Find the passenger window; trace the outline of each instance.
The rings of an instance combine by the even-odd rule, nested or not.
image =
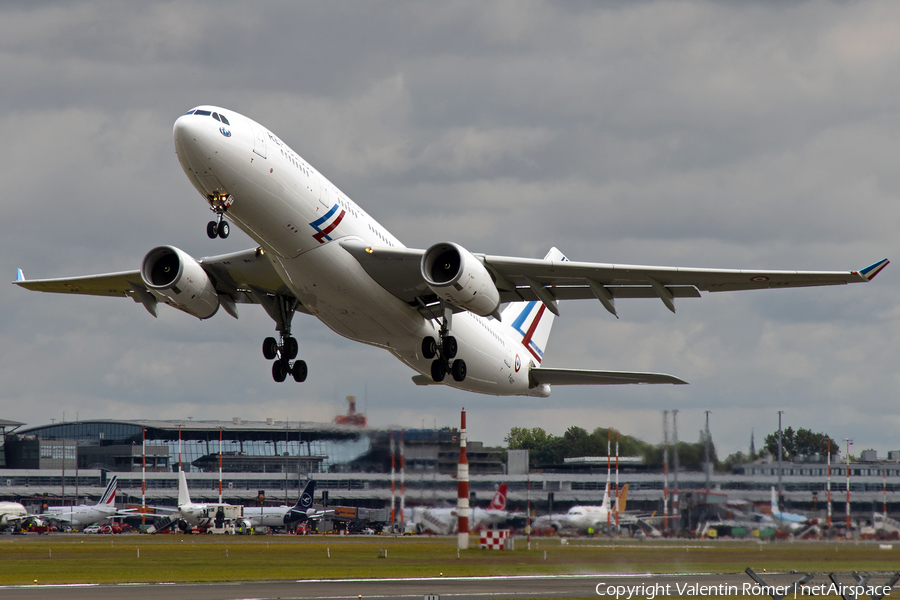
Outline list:
[[[225,124],[230,126],[230,124],[226,117],[223,115],[219,115],[220,117],[221,122]]]

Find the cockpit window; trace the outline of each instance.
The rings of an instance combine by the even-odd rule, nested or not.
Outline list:
[[[194,109],[189,110],[186,114],[185,112],[185,115],[190,115],[194,113]]]
[[[222,123],[223,123],[230,126],[230,124],[226,117],[224,115],[220,114],[219,116]]]
[[[211,115],[211,111],[210,111],[198,109],[194,111],[194,114],[200,116],[207,116]]]
[[[212,115],[213,118],[218,121],[220,120],[219,115],[217,113],[213,112]]]

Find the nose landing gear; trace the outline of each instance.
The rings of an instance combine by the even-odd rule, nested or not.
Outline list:
[[[207,234],[209,238],[213,239],[217,237],[224,239],[228,237],[230,232],[230,224],[224,219],[224,215],[233,202],[233,197],[229,195],[223,198],[220,194],[209,198],[211,209],[216,215],[216,221],[210,221],[207,225]]]

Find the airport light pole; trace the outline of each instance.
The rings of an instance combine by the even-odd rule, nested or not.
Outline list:
[[[780,410],[778,412],[778,490],[778,502],[779,510],[782,510],[783,502],[782,464],[782,457],[783,453],[782,446],[782,414],[785,412]]]
[[[850,461],[849,446],[853,444],[853,440],[849,438],[845,438],[847,451],[846,458],[846,478],[847,476],[846,485],[846,523],[848,534],[851,527],[850,504]]]
[[[679,466],[678,445],[677,418],[678,408],[672,411],[673,439],[674,480],[674,487],[672,501],[672,510],[674,529],[680,531],[679,512],[679,486],[678,482]]]
[[[831,490],[831,467],[830,436],[827,443],[827,520],[828,528],[830,529],[832,525],[832,513]]]
[[[706,410],[706,422],[704,446],[706,477],[706,488],[707,494],[709,494],[710,488],[711,467],[709,446],[710,442],[709,419],[710,410]]]

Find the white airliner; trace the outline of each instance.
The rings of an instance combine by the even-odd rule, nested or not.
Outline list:
[[[786,512],[782,512],[779,507],[778,496],[774,486],[771,489],[771,498],[770,505],[772,518],[782,527],[792,530],[810,522],[809,517],[801,514]]]
[[[430,532],[440,535],[449,535],[457,532],[458,526],[457,510],[455,507],[439,508],[415,507],[409,511],[409,519],[419,533]],[[476,507],[471,509],[469,518],[470,528],[475,530],[504,524],[511,516],[506,509],[507,491],[507,484],[503,482],[495,493],[488,507],[484,509]]]
[[[319,510],[314,507],[314,502],[316,482],[313,480],[309,480],[300,495],[297,502],[294,506],[256,507],[245,506],[243,510],[243,527],[286,527],[290,528],[301,522],[313,519],[319,519],[329,514],[333,514],[333,510]]]
[[[535,529],[551,528],[561,531],[597,532],[604,529],[609,525],[616,526],[616,510],[611,502],[610,483],[607,481],[601,505],[581,505],[573,506],[565,514],[554,514],[538,517],[533,524]],[[627,497],[628,483],[619,492],[616,502],[619,506],[620,513],[625,510],[625,501]]]
[[[4,528],[8,526],[15,526],[18,528],[22,523],[30,518],[28,513],[23,504],[17,502],[3,501],[0,504],[0,528]]]
[[[189,524],[194,527],[203,527],[212,525],[218,518],[223,518],[226,508],[230,513],[239,507],[223,503],[196,503],[191,501],[184,471],[178,470],[178,491],[177,508],[173,510],[169,508],[158,508],[154,510],[169,512],[168,517],[173,520],[179,520]]]
[[[657,298],[674,313],[676,299],[699,297],[701,292],[832,285],[869,281],[889,262],[885,259],[859,271],[823,272],[696,269],[572,262],[554,247],[542,260],[474,254],[454,242],[438,242],[425,250],[409,249],[268,129],[248,118],[224,108],[203,105],[178,118],[173,126],[176,155],[187,177],[217,216],[207,227],[209,237],[228,237],[230,227],[226,215],[255,242],[253,249],[196,260],[173,246],[161,246],[148,251],[139,270],[62,279],[26,280],[20,268],[15,284],[31,290],[110,296],[129,296],[156,317],[160,301],[201,319],[211,318],[220,307],[236,318],[238,303],[261,304],[274,321],[281,338],[267,337],[261,347],[276,381],[307,379],[307,362],[297,359],[299,344],[290,332],[294,312],[313,314],[340,336],[385,349],[419,373],[412,380],[421,386],[441,382],[459,389],[486,394],[548,397],[551,385],[604,384],[684,384],[682,380],[666,374],[541,368],[552,322],[561,300],[594,299],[616,316],[616,300],[626,298]]]
[[[86,526],[108,520],[123,513],[117,510],[115,504],[115,496],[117,488],[117,477],[113,475],[100,499],[95,505],[87,505],[48,507],[47,512],[32,516],[41,520],[82,528]]]

